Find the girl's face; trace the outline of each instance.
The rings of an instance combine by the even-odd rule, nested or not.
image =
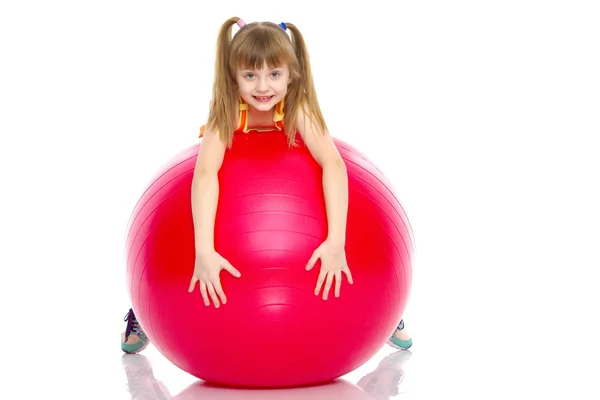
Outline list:
[[[269,68],[266,62],[261,70],[244,69],[239,68],[236,75],[236,81],[238,85],[240,95],[245,102],[253,109],[260,111],[269,111],[279,102],[284,99],[287,92],[288,86],[291,81],[289,69],[287,65],[274,68]]]

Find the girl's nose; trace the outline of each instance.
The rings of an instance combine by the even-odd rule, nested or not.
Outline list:
[[[256,90],[260,92],[264,92],[268,91],[268,84],[266,80],[264,79],[259,79],[257,82]]]

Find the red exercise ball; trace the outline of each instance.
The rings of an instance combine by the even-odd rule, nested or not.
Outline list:
[[[327,219],[322,183],[322,171],[303,143],[290,149],[284,134],[279,131],[236,135],[231,149],[226,151],[219,175],[220,189],[215,225],[215,250],[241,272],[242,278],[235,278],[223,270],[220,278],[229,302],[219,308],[204,305],[198,286],[192,294],[188,292],[195,261],[194,233],[191,209],[191,183],[200,144],[191,146],[171,160],[143,194],[131,215],[126,242],[127,284],[136,316],[155,347],[176,366],[200,379],[220,385],[267,388],[301,386],[330,381],[356,369],[369,359],[385,344],[401,318],[409,294],[413,248],[412,232],[404,211],[382,173],[358,151],[340,140],[335,142],[346,164],[349,178],[349,203],[346,240],[346,257],[355,284],[349,285],[344,275],[340,298],[333,297],[333,287],[328,300],[313,294],[321,263],[308,272],[305,267],[313,252],[327,237]]]

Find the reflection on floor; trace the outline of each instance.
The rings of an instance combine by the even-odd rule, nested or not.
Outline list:
[[[394,398],[403,392],[403,383],[405,375],[404,365],[410,358],[412,354],[409,350],[398,350],[387,356],[379,363],[375,369],[359,379],[356,385],[345,379],[340,379],[328,384],[302,388],[262,390],[245,390],[219,387],[207,384],[202,381],[196,381],[179,393],[174,395],[169,390],[164,383],[155,377],[150,361],[143,354],[123,355],[122,360],[127,380],[127,387],[132,399],[139,400],[197,400],[201,399],[222,400],[254,399],[259,400],[328,400],[333,399],[356,400],[386,400]]]

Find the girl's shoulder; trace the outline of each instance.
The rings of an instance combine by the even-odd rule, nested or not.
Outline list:
[[[206,124],[205,124],[201,126],[199,130],[199,138],[203,138],[206,128]],[[239,126],[240,122],[240,120],[239,116],[235,118],[234,125],[235,126]],[[237,129],[236,130],[237,132]]]

